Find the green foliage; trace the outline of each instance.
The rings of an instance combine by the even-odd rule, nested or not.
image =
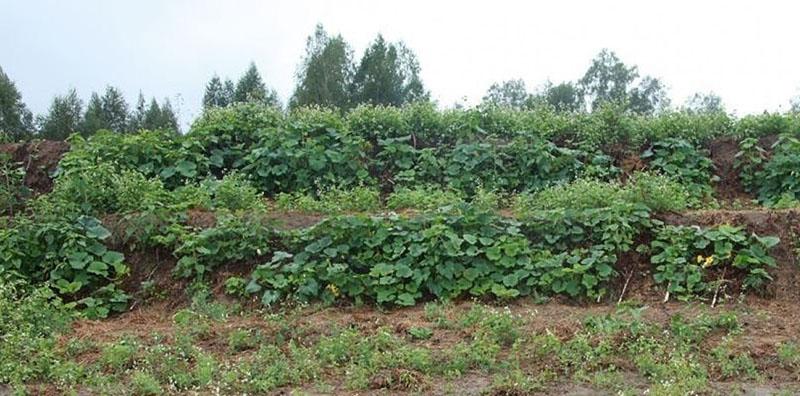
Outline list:
[[[76,218],[72,217],[55,218],[46,222],[36,222],[23,218],[16,219],[12,227],[3,229],[0,233],[3,237],[0,247],[0,268],[20,275],[28,279],[41,281],[49,280],[60,293],[67,296],[94,291],[101,285],[120,279],[128,273],[128,268],[124,263],[124,257],[122,253],[107,249],[103,242],[112,234],[96,218],[80,216]]]
[[[705,228],[667,225],[656,231],[656,239],[651,243],[651,262],[654,266],[654,278],[657,283],[667,285],[667,290],[682,299],[687,299],[694,296],[703,296],[720,286],[719,282],[727,282],[731,280],[741,280],[743,290],[763,291],[762,287],[772,279],[766,269],[776,266],[775,259],[769,255],[769,249],[775,246],[780,241],[776,236],[761,237],[755,234],[747,235],[742,228],[725,225],[714,228]]]
[[[671,178],[654,173],[646,172],[637,172],[631,176],[625,185],[618,182],[605,182],[594,179],[578,179],[570,183],[552,187],[533,194],[520,194],[515,199],[515,212],[522,215],[528,212],[537,210],[570,209],[578,210],[608,207],[618,203],[637,203],[642,204],[654,211],[677,211],[685,209],[689,194],[683,186]]]
[[[137,371],[131,375],[131,385],[135,394],[150,396],[155,396],[163,394],[163,390],[160,385],[157,379],[145,372]]]
[[[261,190],[268,194],[293,191],[310,191],[317,188],[328,188],[341,185],[356,185],[366,181],[368,177],[364,148],[366,144],[364,140],[342,129],[341,122],[336,114],[328,110],[304,109],[297,112],[287,127],[275,131],[272,135],[263,138],[244,160],[246,164],[244,170]]]
[[[522,213],[518,216],[522,219],[524,232],[530,240],[536,241],[532,246],[546,252],[539,265],[541,275],[538,279],[540,287],[553,293],[563,293],[573,297],[584,296],[599,299],[607,293],[606,285],[617,273],[615,266],[620,255],[629,252],[635,248],[636,239],[640,233],[652,226],[649,209],[642,204],[618,202],[605,207],[585,209],[567,209],[535,210]],[[551,252],[562,252],[557,254]]]
[[[278,208],[285,210],[334,214],[350,212],[365,212],[374,211],[380,208],[380,198],[379,193],[376,189],[362,186],[347,190],[336,187],[329,189],[316,192],[316,197],[306,194],[298,192],[292,193],[281,193],[277,195],[275,203]]]
[[[289,106],[293,108],[304,106],[315,105],[343,109],[350,107],[350,86],[353,76],[352,49],[340,35],[332,37],[327,34],[321,24],[318,24],[313,34],[307,38],[306,51],[303,61],[296,74],[297,84]]]
[[[0,133],[6,134],[14,141],[21,140],[29,136],[34,130],[32,114],[22,100],[22,97],[13,80],[0,68]]]
[[[0,344],[0,383],[16,385],[33,380],[42,380],[50,377],[58,364],[55,349],[57,341],[55,336],[67,327],[71,318],[69,312],[49,288],[45,286],[33,288],[18,280],[13,280],[0,268],[0,333],[2,337]]]
[[[408,103],[428,99],[429,94],[425,89],[419,76],[420,68],[414,53],[401,42],[394,43],[388,42],[379,34],[366,50],[355,70],[351,86],[352,98],[353,103],[364,103],[376,105],[385,105],[398,106]]]
[[[406,219],[394,216],[381,218],[356,216],[332,218],[304,232],[294,244],[296,254],[277,252],[271,262],[260,266],[254,272],[249,291],[261,293],[264,304],[272,304],[283,296],[292,295],[302,300],[317,299],[333,302],[338,296],[361,301],[368,300],[383,304],[412,305],[425,295],[451,299],[466,293],[474,295],[490,295],[507,298],[530,293],[526,269],[534,266],[528,242],[513,222],[464,206],[448,211]]]
[[[686,209],[691,201],[691,194],[687,187],[674,178],[651,172],[636,172],[631,177],[625,186],[629,200],[633,202],[640,202],[656,212],[671,211],[677,212]]]
[[[83,105],[75,89],[71,89],[65,96],[56,96],[53,100],[48,111],[48,115],[37,117],[37,122],[39,125],[39,137],[50,140],[63,140],[72,134],[78,132],[83,120],[82,107]]]
[[[6,214],[13,215],[24,199],[30,196],[31,192],[24,184],[25,171],[19,163],[15,163],[7,153],[0,153],[0,214]]]
[[[796,202],[800,197],[800,178],[797,174],[797,170],[800,165],[800,139],[787,135],[783,135],[772,145],[770,154],[760,146],[755,138],[744,139],[740,144],[740,151],[737,155],[737,165],[740,170],[743,184],[749,191],[757,194],[759,200],[767,206],[784,205],[788,202]]]
[[[507,144],[501,145],[489,143],[475,143],[459,144],[448,154],[444,171],[444,180],[447,185],[470,195],[480,186],[490,190],[513,191],[537,191],[550,186],[568,181],[577,176],[582,165],[578,158],[579,153],[574,150],[559,147],[552,143],[529,135],[521,135]]]
[[[260,293],[266,305],[288,296],[304,300],[320,299],[329,302],[341,297],[358,301],[373,301],[379,304],[411,305],[424,297],[453,298],[466,294],[478,296],[489,295],[502,299],[536,293],[598,298],[606,293],[606,284],[614,277],[617,254],[631,249],[640,230],[649,224],[649,212],[641,206],[630,205],[576,213],[546,213],[526,219],[524,235],[518,223],[462,204],[412,218],[347,216],[331,218],[301,233],[296,241],[289,243],[290,252],[276,252],[271,261],[258,267],[248,288],[251,293]],[[525,234],[537,236],[529,239]]]
[[[174,188],[208,173],[209,166],[208,159],[200,153],[202,145],[196,140],[183,137],[167,131],[141,131],[135,134],[117,134],[106,131],[101,131],[87,139],[75,136],[69,139],[71,149],[60,162],[57,177],[75,172],[84,172],[93,167],[105,165],[116,171],[123,170],[131,170],[139,172],[148,178],[160,178],[168,188]]]
[[[187,136],[187,140],[194,143],[193,147],[200,148],[199,153],[207,157],[211,171],[218,175],[234,169],[240,169],[245,163],[245,157],[264,136],[274,135],[276,129],[285,124],[284,115],[275,108],[255,103],[238,103],[230,106],[210,108],[203,112],[202,116],[193,123],[191,130]]]
[[[450,190],[445,190],[431,186],[421,186],[414,188],[399,188],[387,197],[386,203],[386,207],[393,210],[404,209],[430,210],[449,205],[457,204],[464,201],[457,192]]]
[[[713,175],[713,163],[705,152],[697,149],[693,144],[686,140],[675,138],[669,138],[654,143],[649,149],[642,153],[641,158],[649,161],[649,167],[672,178],[687,188],[693,200],[692,206],[698,205],[702,202],[710,202],[713,198],[713,190],[712,183],[717,181],[718,177]]]
[[[269,254],[271,249],[271,240],[274,236],[274,232],[265,219],[260,216],[247,213],[238,215],[223,211],[216,212],[216,224],[210,228],[196,229],[188,226],[174,230],[175,234],[162,239],[163,244],[174,244],[174,253],[179,259],[175,269],[177,275],[183,277],[195,276],[199,278],[212,271],[221,265],[246,260],[255,260]]]
[[[764,136],[788,134],[789,135],[795,135],[800,134],[800,113],[773,113],[765,112],[761,114],[749,115],[743,117],[736,122],[734,126],[734,136],[741,138],[755,137],[756,138]]]
[[[203,181],[200,186],[200,189],[207,193],[209,198],[207,208],[210,209],[225,209],[233,211],[245,210],[262,211],[265,207],[262,195],[243,175],[236,173],[231,173],[226,175],[220,180],[208,179]]]

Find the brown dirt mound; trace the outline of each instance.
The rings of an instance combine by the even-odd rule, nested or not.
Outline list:
[[[709,145],[712,160],[715,167],[715,173],[719,176],[720,180],[715,185],[716,191],[716,195],[719,199],[727,202],[740,201],[748,201],[752,198],[745,192],[740,180],[739,173],[735,166],[736,155],[739,150],[738,141],[732,137],[724,137],[712,141]]]
[[[62,157],[69,149],[69,143],[62,141],[35,141],[24,143],[16,143],[0,145],[0,153],[5,153],[10,155],[13,162],[21,163],[25,170],[24,185],[33,191],[37,194],[47,193],[52,190],[52,182],[51,175],[55,170]]]

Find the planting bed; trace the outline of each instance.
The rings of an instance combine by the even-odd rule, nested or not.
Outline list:
[[[253,105],[239,105],[206,113],[185,137],[149,131],[128,135],[100,133],[90,138],[72,137],[69,143],[37,142],[0,146],[3,172],[0,249],[0,394],[489,394],[797,394],[800,390],[800,269],[797,256],[800,231],[799,122],[791,115],[766,115],[732,119],[724,115],[668,114],[656,117],[462,111],[449,113],[418,107],[395,109],[361,107],[344,116],[326,110],[304,110],[288,115]]]

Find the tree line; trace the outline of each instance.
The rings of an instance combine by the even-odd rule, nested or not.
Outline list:
[[[239,102],[258,102],[266,105],[290,109],[307,106],[322,106],[346,111],[362,104],[397,106],[420,101],[430,101],[430,94],[420,77],[421,67],[414,52],[401,41],[389,42],[379,33],[356,62],[352,48],[341,35],[329,35],[322,25],[318,25],[307,39],[305,53],[295,75],[296,86],[285,107],[275,90],[267,86],[253,62],[235,84],[231,79],[213,75],[204,88],[203,109],[226,106]],[[92,93],[86,107],[74,89],[54,98],[47,113],[36,117],[27,109],[13,81],[0,69],[0,136],[4,134],[13,141],[34,136],[46,139],[63,139],[73,133],[90,134],[102,129],[123,133],[145,129],[165,129],[180,132],[177,115],[168,98],[159,103],[154,97],[147,103],[141,91],[134,107],[130,108],[119,88],[108,86],[103,94]],[[530,92],[522,79],[513,79],[492,84],[482,99],[481,106],[500,106],[518,109],[532,109],[542,105],[564,112],[587,112],[612,103],[633,114],[653,114],[671,108],[666,86],[659,78],[641,74],[637,66],[626,65],[613,51],[604,48],[592,61],[584,75],[574,81],[566,81],[555,84],[549,81]],[[725,112],[720,96],[710,92],[693,94],[679,109],[691,112]],[[800,112],[800,96],[791,102],[791,111]]]

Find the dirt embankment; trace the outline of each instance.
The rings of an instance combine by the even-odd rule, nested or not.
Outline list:
[[[0,145],[0,153],[4,153],[10,155],[12,162],[19,163],[25,171],[24,185],[30,189],[36,194],[46,193],[52,190],[53,183],[51,177],[63,155],[69,150],[69,143],[62,141],[45,141],[35,141],[24,143],[13,143]]]
[[[708,147],[710,151],[711,158],[715,168],[715,174],[719,177],[719,181],[715,185],[717,198],[722,201],[730,202],[737,201],[747,201],[752,198],[745,191],[741,183],[738,170],[735,165],[736,163],[736,155],[739,151],[739,145],[737,140],[732,137],[725,137],[714,140],[710,143]]]

